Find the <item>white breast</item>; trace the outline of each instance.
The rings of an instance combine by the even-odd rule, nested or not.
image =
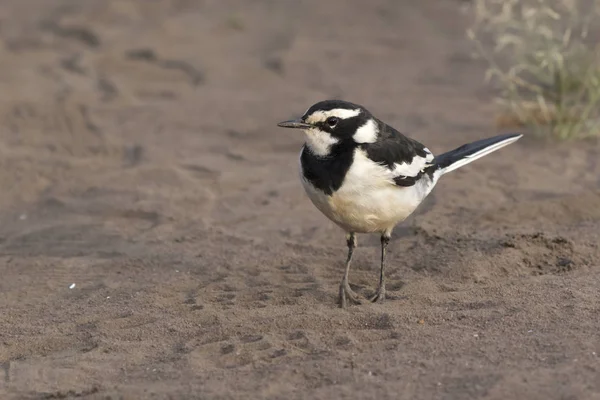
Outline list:
[[[393,171],[368,159],[364,151],[356,148],[354,155],[354,161],[346,175],[342,185],[337,191],[330,196],[313,187],[311,183],[302,178],[302,182],[307,194],[317,208],[325,215],[343,229],[349,232],[363,233],[376,232],[391,232],[394,226],[408,217],[417,207],[432,189],[437,179],[433,181],[426,176],[414,186],[406,187],[397,186],[393,181],[394,175]]]

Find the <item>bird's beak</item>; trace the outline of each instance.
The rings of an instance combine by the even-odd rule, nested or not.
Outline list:
[[[303,122],[299,120],[287,120],[289,121],[285,121],[278,123],[279,128],[280,127],[289,128],[303,129],[307,129],[312,128],[312,125]]]

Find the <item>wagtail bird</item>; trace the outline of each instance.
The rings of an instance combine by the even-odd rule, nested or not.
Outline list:
[[[300,119],[279,122],[278,127],[301,129],[305,134],[305,142],[300,155],[300,177],[306,193],[316,207],[326,216],[346,232],[348,251],[344,275],[339,288],[339,303],[342,308],[346,307],[347,299],[360,304],[362,299],[349,287],[348,276],[358,233],[379,233],[381,237],[381,259],[378,289],[370,301],[379,303],[385,299],[385,261],[386,249],[395,226],[406,219],[429,194],[441,176],[518,140],[522,134],[505,134],[467,144],[445,153],[435,156],[421,143],[404,135],[375,117],[363,106],[340,100],[325,100],[317,103],[310,107]]]

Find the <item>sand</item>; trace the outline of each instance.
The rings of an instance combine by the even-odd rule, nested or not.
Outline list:
[[[444,177],[415,215],[396,229],[389,248],[388,301],[339,309],[335,301],[346,255],[344,233],[324,218],[307,199],[298,180],[298,157],[303,135],[276,127],[277,122],[299,115],[316,101],[335,97],[363,104],[375,114],[437,153],[501,132],[494,125],[493,91],[483,83],[484,63],[474,60],[464,32],[470,19],[464,1],[257,1],[7,0],[0,3],[0,309],[0,399],[587,399],[600,398],[600,147],[597,141],[555,143],[528,136],[514,144]],[[377,284],[379,237],[361,235],[351,275],[352,288],[364,295],[372,294]]]

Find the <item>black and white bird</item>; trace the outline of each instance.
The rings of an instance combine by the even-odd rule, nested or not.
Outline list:
[[[339,288],[339,305],[345,308],[348,300],[361,304],[361,298],[349,287],[348,276],[358,233],[379,233],[381,237],[381,258],[379,284],[375,295],[368,300],[378,302],[385,300],[385,253],[394,227],[411,215],[431,191],[441,176],[518,140],[522,134],[505,134],[467,144],[437,156],[421,143],[406,136],[377,118],[361,105],[339,100],[325,100],[312,105],[300,119],[280,122],[279,127],[300,129],[304,131],[306,140],[300,155],[300,176],[304,189],[315,206],[326,216],[346,232],[348,253],[344,275]]]

